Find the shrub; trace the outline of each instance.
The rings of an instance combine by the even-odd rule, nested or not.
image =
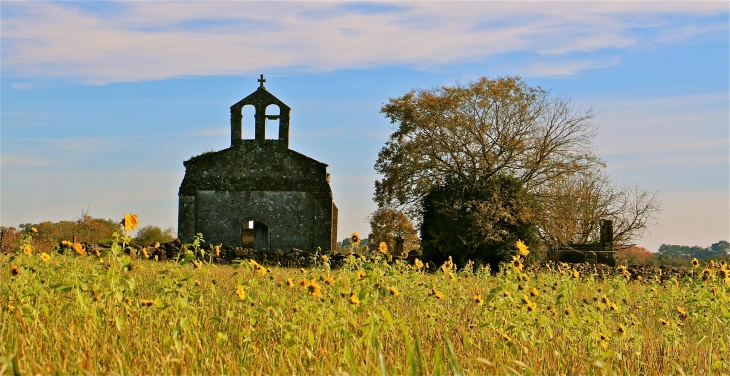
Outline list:
[[[516,178],[508,176],[493,176],[466,183],[455,181],[433,188],[423,201],[422,212],[421,237],[424,261],[430,261],[437,265],[443,264],[450,255],[458,266],[463,266],[470,260],[478,264],[489,264],[492,270],[497,270],[500,262],[508,261],[510,256],[516,252],[515,244],[517,240],[521,240],[530,247],[532,259],[536,258],[540,247],[535,218],[537,211],[536,200],[525,189]]]
[[[168,228],[163,231],[160,227],[151,225],[147,225],[138,229],[136,236],[133,238],[132,242],[137,245],[141,245],[145,246],[157,242],[163,243],[171,241],[175,239],[174,233],[174,229],[172,227]]]

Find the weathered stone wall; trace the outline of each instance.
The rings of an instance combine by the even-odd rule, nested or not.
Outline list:
[[[223,244],[232,245],[241,243],[241,227],[243,223],[252,220],[258,220],[267,224],[269,228],[270,247],[273,249],[288,250],[292,248],[313,248],[315,243],[315,234],[311,225],[314,219],[314,202],[310,193],[304,192],[280,191],[231,192],[199,191],[196,200],[198,207],[195,220],[196,229],[203,233],[211,244]]]
[[[309,250],[334,248],[336,229],[336,215],[326,171],[327,165],[283,147],[275,140],[258,141],[254,140],[243,140],[239,145],[217,152],[207,153],[184,162],[186,173],[179,192],[179,238],[186,242],[190,242],[196,233],[202,233],[208,243],[241,246],[241,227],[244,222],[255,219],[266,223],[269,228],[270,247],[274,249],[287,250],[294,248]]]

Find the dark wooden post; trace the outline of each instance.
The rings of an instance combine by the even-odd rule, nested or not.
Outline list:
[[[395,240],[395,246],[394,255],[399,256],[401,256],[403,253],[404,244],[404,240],[402,237],[398,236]]]
[[[600,240],[603,246],[609,243],[613,243],[613,231],[612,220],[601,219],[600,222]]]

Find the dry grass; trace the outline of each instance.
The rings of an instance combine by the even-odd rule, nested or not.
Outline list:
[[[129,260],[122,253],[83,256],[53,254],[46,263],[36,254],[0,255],[0,374],[50,374],[54,373],[195,374],[507,374],[727,374],[730,370],[728,347],[730,340],[729,285],[715,273],[704,281],[699,273],[695,280],[627,282],[622,276],[602,281],[589,276],[574,277],[569,268],[528,275],[512,270],[493,277],[487,272],[456,272],[447,265],[436,273],[425,273],[405,264],[390,264],[379,258],[369,259],[351,258],[344,268],[332,271],[324,262],[309,270],[262,267],[247,261],[235,266]]]

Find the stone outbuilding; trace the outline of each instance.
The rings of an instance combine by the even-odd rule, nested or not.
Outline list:
[[[289,126],[291,109],[265,89],[263,75],[257,90],[231,107],[231,147],[220,151],[204,153],[184,162],[186,172],[179,190],[178,236],[184,242],[191,242],[196,233],[202,233],[207,243],[257,249],[275,249],[285,251],[295,248],[307,251],[336,249],[338,210],[334,203],[326,164],[289,149]],[[250,105],[254,107],[255,139],[242,139],[243,108]],[[278,139],[266,139],[266,128],[275,126],[278,121]]]

